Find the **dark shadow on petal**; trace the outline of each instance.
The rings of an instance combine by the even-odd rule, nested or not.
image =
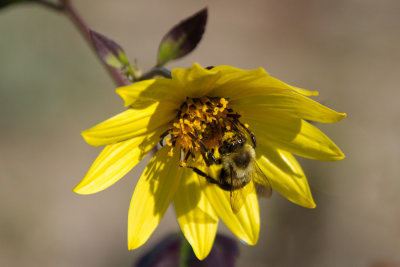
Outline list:
[[[272,147],[265,145],[262,138],[258,139],[262,142],[259,142],[258,147],[262,147],[263,152],[264,151],[268,151],[268,154],[262,155],[258,153],[257,155],[257,159],[258,161],[261,156],[265,156],[268,159],[276,159],[272,161],[274,165],[284,172],[289,174],[292,175],[297,176],[297,175],[288,164],[282,157],[278,152],[276,149],[272,149]],[[257,153],[257,149],[256,147],[256,151]]]
[[[183,185],[188,192],[190,192],[190,196],[187,196],[191,198],[191,200],[187,202],[191,204],[189,205],[185,205],[185,208],[176,212],[177,219],[181,216],[185,215],[190,212],[198,206],[198,202],[200,201],[201,193],[201,187],[197,184],[193,182],[191,182]],[[191,219],[196,223],[199,224],[212,224],[217,222],[213,217],[209,215],[208,211],[204,211],[199,209],[196,213],[196,217]],[[181,182],[185,183],[185,180]],[[183,179],[185,178],[184,176]]]
[[[186,214],[195,208],[196,208],[198,203],[200,199],[200,195],[199,186],[198,186],[193,182],[189,182],[188,184],[185,180],[181,182],[185,184],[181,185],[184,186],[186,191],[190,192],[192,193],[188,196],[190,199],[190,201],[188,201],[189,205],[186,205],[184,210],[182,210],[182,213],[176,215],[179,216]]]

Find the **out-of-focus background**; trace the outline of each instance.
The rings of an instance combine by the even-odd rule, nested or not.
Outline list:
[[[347,112],[348,118],[336,124],[318,125],[342,148],[347,158],[338,162],[323,162],[301,159],[318,207],[312,211],[295,205],[276,194],[269,200],[261,200],[262,227],[259,243],[254,247],[240,245],[241,253],[238,266],[344,266],[400,266],[400,110],[399,106],[400,88],[399,64],[400,60],[400,2],[395,0],[376,1],[372,0],[257,0],[251,1],[119,0],[113,1],[75,0],[76,7],[92,28],[116,40],[124,47],[132,61],[136,59],[145,70],[154,65],[159,40],[172,26],[205,6],[209,6],[209,22],[204,38],[196,50],[186,58],[166,67],[188,67],[195,61],[205,66],[227,64],[246,69],[262,66],[274,76],[295,86],[319,90],[318,101],[340,112]],[[168,233],[179,230],[173,210],[169,210],[148,243],[136,251],[128,251],[126,243],[126,224],[129,202],[138,177],[144,167],[144,162],[111,188],[95,195],[81,196],[70,191],[83,177],[100,150],[86,145],[79,132],[123,110],[121,99],[115,94],[113,82],[74,26],[65,16],[36,5],[15,5],[0,11],[0,266],[129,266]],[[221,231],[232,235],[221,223]]]

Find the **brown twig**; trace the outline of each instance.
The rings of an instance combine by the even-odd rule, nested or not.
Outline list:
[[[45,6],[54,10],[62,12],[68,16],[74,23],[79,30],[92,48],[94,48],[91,39],[89,32],[89,27],[88,25],[79,14],[73,6],[70,0],[62,0],[58,3],[49,2],[45,0],[31,0],[31,1]],[[128,80],[119,70],[108,65],[104,62],[99,58],[103,65],[108,71],[118,86],[123,86],[129,84]]]
[[[31,1],[42,5],[48,8],[50,8],[58,11],[62,11],[63,9],[63,4],[50,2],[43,0],[31,0]]]
[[[89,42],[91,47],[93,48],[93,45],[90,39],[89,29],[91,29],[89,27],[82,18],[73,6],[70,0],[63,0],[63,10],[66,15],[69,16],[74,23],[80,31],[84,36],[87,41]],[[128,80],[126,78],[119,70],[108,65],[102,61],[100,57],[99,58],[100,60],[106,68],[117,84],[119,86],[123,86],[129,84]]]

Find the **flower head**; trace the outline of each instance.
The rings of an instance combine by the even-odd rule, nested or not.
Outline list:
[[[345,118],[345,114],[336,112],[308,98],[318,93],[294,87],[272,77],[261,68],[249,71],[242,70],[228,66],[219,66],[206,69],[195,63],[190,69],[172,69],[172,78],[146,80],[116,89],[123,99],[127,110],[81,133],[86,141],[93,146],[106,146],[93,164],[85,177],[73,190],[79,194],[90,194],[103,190],[116,182],[134,167],[150,151],[160,142],[163,146],[152,158],[142,174],[134,191],[129,210],[128,221],[128,248],[135,249],[146,242],[162,218],[169,204],[173,202],[179,225],[198,258],[203,260],[208,254],[214,241],[220,218],[232,232],[245,243],[253,245],[258,241],[260,222],[256,188],[273,189],[294,203],[309,208],[316,207],[305,176],[293,154],[312,159],[323,160],[340,160],[345,156],[328,137],[307,121],[333,123]]]

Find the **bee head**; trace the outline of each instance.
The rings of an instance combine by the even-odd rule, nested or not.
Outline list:
[[[247,140],[243,135],[239,134],[227,139],[224,139],[221,146],[220,146],[218,150],[221,155],[231,153],[233,153],[241,150],[246,142],[247,142]]]

